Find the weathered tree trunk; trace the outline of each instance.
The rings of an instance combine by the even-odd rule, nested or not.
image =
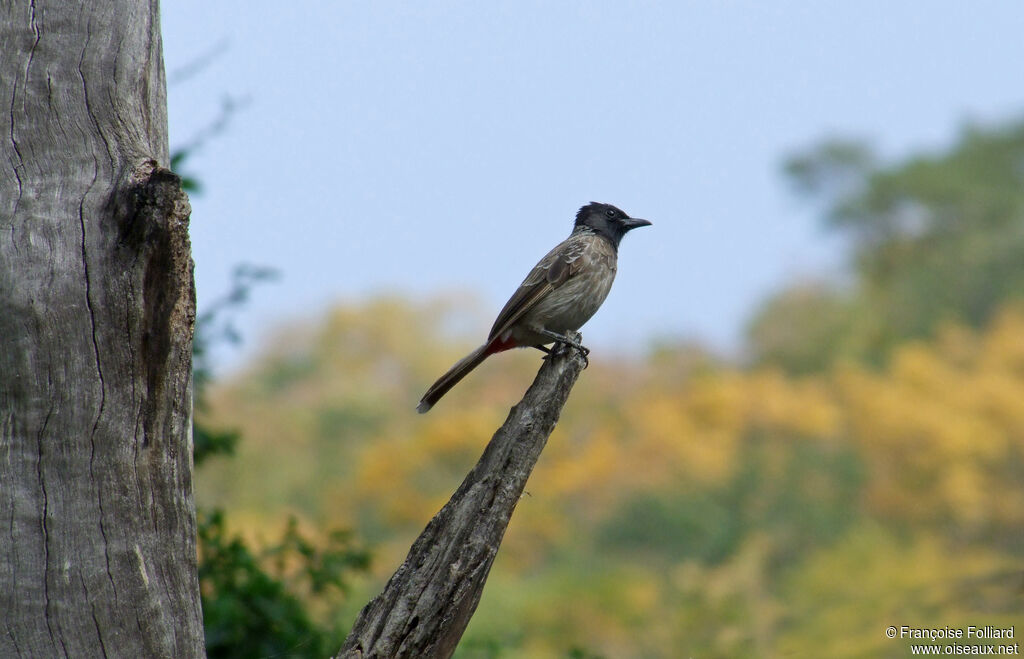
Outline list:
[[[570,356],[547,359],[529,390],[488,444],[481,458],[443,509],[431,520],[381,594],[363,608],[338,657],[342,659],[407,657],[430,659],[451,657],[480,599],[484,584],[514,509],[585,361],[574,351]]]
[[[157,1],[110,0],[104,3],[0,0],[0,275],[0,560],[0,657],[192,657],[204,654],[197,574],[191,475],[191,345],[194,316],[194,290],[187,228],[189,205],[177,178],[165,169],[168,157],[165,87]]]

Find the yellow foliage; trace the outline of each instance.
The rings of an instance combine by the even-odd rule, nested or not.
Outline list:
[[[887,638],[884,632],[889,625],[934,628],[949,627],[966,629],[967,624],[1001,626],[1020,625],[1020,617],[1019,564],[990,550],[976,547],[966,551],[952,549],[932,534],[922,533],[902,541],[878,526],[869,524],[856,528],[830,550],[822,551],[788,578],[783,589],[789,606],[776,647],[780,656],[808,656],[847,657],[910,656],[909,641]],[[983,611],[976,608],[979,601],[987,602]]]
[[[837,376],[840,400],[847,411],[852,438],[873,467],[869,496],[882,513],[907,518],[935,519],[950,518],[973,529],[992,524],[1024,524],[1024,488],[1010,473],[1020,473],[1024,442],[1024,371],[1020,366],[1021,341],[1012,332],[1024,329],[1024,321],[1017,315],[1002,315],[989,334],[974,340],[961,330],[948,329],[935,345],[912,344],[897,351],[891,367],[881,374],[847,368]]]

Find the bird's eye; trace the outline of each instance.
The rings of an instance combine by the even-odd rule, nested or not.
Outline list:
[[[610,218],[614,218],[616,215],[616,211],[613,209],[610,209],[606,210],[606,215]]]

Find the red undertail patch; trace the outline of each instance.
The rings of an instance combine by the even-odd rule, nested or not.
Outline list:
[[[497,337],[488,345],[488,349],[484,353],[488,355],[518,347],[518,344],[510,336],[507,340],[502,340]]]

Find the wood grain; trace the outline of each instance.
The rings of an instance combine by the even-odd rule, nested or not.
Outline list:
[[[203,655],[203,634],[197,578],[191,455],[191,346],[195,309],[188,227],[190,208],[176,176],[169,172],[165,88],[157,2],[79,3],[0,1],[0,476],[0,657],[193,657]]]

